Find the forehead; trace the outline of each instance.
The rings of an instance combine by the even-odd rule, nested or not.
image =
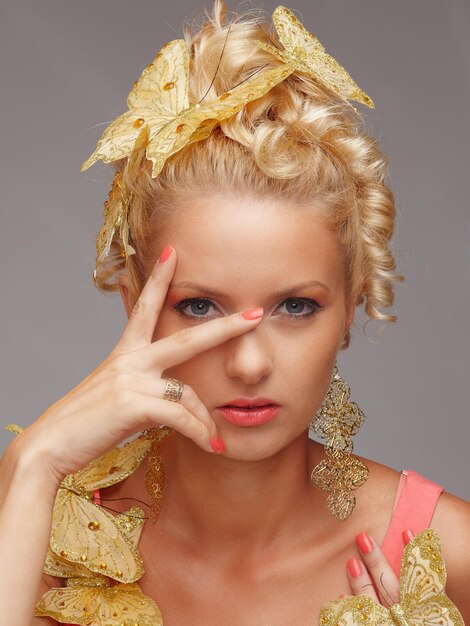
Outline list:
[[[275,199],[259,199],[221,194],[194,197],[179,203],[167,224],[159,231],[156,242],[155,257],[166,243],[171,243],[177,249],[178,259],[174,280],[188,275],[202,277],[222,285],[228,280],[240,283],[265,281],[278,282],[307,280],[312,278],[338,286],[343,283],[344,275],[343,255],[337,235],[328,228],[325,219],[315,207],[304,207],[287,200]]]

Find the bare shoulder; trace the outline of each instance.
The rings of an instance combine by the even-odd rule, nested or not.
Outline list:
[[[446,565],[447,575],[446,592],[459,609],[466,623],[470,623],[470,596],[468,592],[470,585],[470,502],[444,491],[439,498],[432,520],[431,525],[437,532],[441,540],[441,550]]]

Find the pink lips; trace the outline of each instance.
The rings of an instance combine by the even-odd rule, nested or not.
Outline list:
[[[227,421],[239,426],[256,426],[267,422],[274,418],[281,406],[275,403],[271,399],[258,397],[259,398],[240,398],[233,400],[226,405],[217,407]]]

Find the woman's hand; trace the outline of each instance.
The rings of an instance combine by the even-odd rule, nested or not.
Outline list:
[[[372,537],[363,531],[355,539],[363,560],[352,558],[348,560],[347,567],[348,577],[353,595],[367,595],[376,602],[388,608],[399,602],[400,596],[399,580],[390,564],[379,546]],[[413,538],[414,534],[411,530],[407,530],[402,533],[405,546]]]
[[[186,328],[154,342],[152,338],[176,267],[177,255],[172,246],[165,248],[169,256],[161,255],[139,297],[121,337],[109,356],[77,386],[51,406],[10,444],[9,454],[53,475],[56,483],[137,432],[160,425],[169,425],[209,452],[221,451],[211,445],[211,437],[218,441],[218,434],[214,420],[193,389],[185,383],[180,402],[163,400],[166,382],[161,376],[165,370],[225,341],[255,328],[261,319],[262,309],[255,310],[258,316],[248,320],[238,313],[211,320],[197,326]]]

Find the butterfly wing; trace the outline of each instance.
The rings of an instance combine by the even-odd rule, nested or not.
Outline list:
[[[137,584],[118,584],[111,587],[54,588],[48,591],[36,606],[34,616],[49,616],[62,623],[67,622],[90,626],[136,626],[163,626],[162,616],[158,607],[152,599],[144,595]]]
[[[158,176],[167,158],[177,152],[183,147],[200,140],[208,136],[217,123],[232,116],[248,103],[260,97],[285,78],[294,70],[294,66],[283,65],[262,73],[258,73],[226,93],[207,103],[199,105],[193,105],[165,127],[154,137],[150,139],[146,153],[148,158],[153,162],[152,177]]]
[[[289,59],[295,62],[298,69],[318,79],[343,99],[350,99],[358,101],[372,108],[376,107],[372,100],[354,81],[346,70],[332,57],[326,52],[324,47],[312,33],[308,32],[292,12],[284,6],[278,6],[274,11],[272,17],[276,30],[285,50],[281,52],[271,46],[261,42],[257,44],[271,52],[281,59]]]
[[[100,579],[103,583],[106,579],[106,577],[100,574],[95,573],[91,571],[81,563],[74,563],[56,554],[48,547],[44,569],[44,573],[53,576],[63,578],[95,579],[93,580]]]
[[[144,124],[149,126],[151,135],[156,133],[163,126],[175,117],[181,111],[189,106],[188,95],[189,55],[186,42],[182,40],[175,40],[164,45],[151,64],[145,68],[127,99],[129,110],[114,120],[106,129],[99,140],[95,150],[89,158],[82,164],[81,171],[88,169],[92,164],[101,159],[106,163],[130,156]]]
[[[390,613],[386,608],[376,603],[370,597],[363,595],[358,596],[349,596],[333,600],[324,605],[320,611],[320,626],[356,626],[359,624],[362,626],[395,626]]]
[[[414,625],[419,626],[423,624],[434,624],[454,626],[464,626],[463,619],[456,606],[445,594],[445,586],[447,577],[445,563],[442,557],[439,537],[434,529],[428,528],[417,535],[405,546],[402,560],[400,578],[400,604],[409,622]]]
[[[73,475],[74,482],[88,491],[105,488],[121,481],[125,479],[136,470],[145,458],[151,448],[152,440],[148,434],[143,434],[121,447],[115,448],[94,460]]]
[[[188,90],[189,84],[189,54],[186,42],[180,39],[171,41],[163,46],[151,64],[145,68],[128,97],[127,102],[129,109],[145,113],[146,110],[159,113],[168,120],[176,114],[189,107]]]
[[[144,571],[142,561],[134,545],[119,528],[115,521],[114,517],[82,496],[76,494],[62,487],[57,494],[52,517],[52,527],[50,541],[51,550],[55,553],[74,563],[82,564],[92,571],[100,574],[104,574],[122,582],[133,582],[142,576]]]

